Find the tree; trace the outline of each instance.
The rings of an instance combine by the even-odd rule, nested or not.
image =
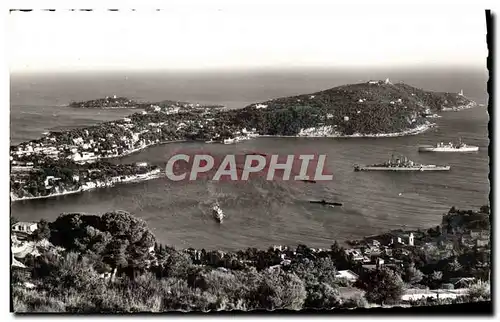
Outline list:
[[[51,235],[51,231],[49,227],[49,223],[45,220],[41,219],[38,224],[36,229],[31,236],[31,239],[35,241],[39,241],[45,239],[49,240]]]
[[[419,270],[417,269],[413,263],[409,264],[404,270],[403,275],[403,280],[411,285],[417,284],[421,281],[423,277],[423,273]]]
[[[488,205],[484,205],[480,207],[480,212],[488,214],[490,214],[490,207]]]
[[[326,283],[320,283],[310,287],[307,291],[308,295],[303,306],[307,308],[327,309],[331,309],[340,306],[340,295],[338,289]]]
[[[64,257],[58,256],[53,256],[46,259],[50,260],[50,268],[46,272],[47,274],[43,277],[44,283],[41,284],[49,291],[62,294],[66,294],[70,291],[83,292],[98,292],[97,287],[99,284],[99,280],[98,275],[94,269],[92,264],[89,259],[73,252],[69,252],[64,255]]]
[[[306,286],[312,285],[320,283],[326,283],[331,285],[335,284],[336,280],[336,273],[337,271],[333,261],[328,257],[324,258],[320,258],[315,260],[306,259],[293,263],[289,270],[289,271],[294,273],[305,282]]]
[[[373,303],[384,304],[384,303],[389,304],[399,302],[404,290],[404,282],[398,274],[387,268],[380,268],[382,269],[373,270],[363,273],[357,283],[358,287],[366,291],[365,296],[368,301]]]
[[[77,241],[87,235],[87,227],[91,226],[95,227],[100,221],[100,217],[93,215],[85,215],[77,213],[62,214],[53,222],[49,225],[51,230],[50,240],[54,245],[62,247],[69,250],[83,251],[87,246],[82,245]]]
[[[438,288],[441,285],[443,277],[443,273],[440,271],[433,271],[432,273],[427,276],[425,284],[430,287],[434,289],[434,288]]]
[[[446,270],[449,272],[454,273],[459,271],[462,269],[462,265],[459,262],[457,258],[454,258],[452,261],[448,262],[447,266],[446,264]]]
[[[258,286],[254,291],[254,298],[257,298],[258,308],[271,310],[280,309],[300,310],[302,307],[307,295],[304,284],[301,279],[294,274],[287,273],[280,269],[269,270],[269,269],[261,273],[262,277]]]
[[[145,221],[139,218],[137,218],[124,211],[115,211],[106,213],[101,217],[100,226],[101,224],[100,230],[109,232],[114,238],[124,239],[129,241],[129,244],[136,244],[137,247],[144,247],[148,248],[154,246],[155,240],[154,236],[150,230],[149,230]]]
[[[179,252],[175,249],[166,247],[164,251],[164,258],[161,271],[159,275],[161,276],[181,278],[186,278],[188,274],[190,267],[192,267],[192,261],[189,255],[183,252]]]
[[[331,250],[331,252],[336,254],[342,251],[342,250],[338,242],[339,241],[335,241],[333,245],[332,243]]]
[[[92,226],[87,226],[82,232],[81,237],[75,240],[75,244],[83,251],[91,252],[93,253],[102,255],[105,251],[109,243],[112,239],[111,234],[107,232],[103,232],[97,229]]]
[[[112,270],[113,270],[112,275],[112,280],[118,270],[118,269],[126,267],[128,263],[127,259],[126,250],[128,246],[128,240],[123,240],[115,239],[108,244],[104,253],[104,257],[103,258],[104,262],[111,266]]]
[[[442,272],[440,271],[434,271],[431,276],[431,279],[435,281],[441,281],[443,276]]]
[[[490,300],[491,298],[491,293],[490,282],[486,281],[487,282],[484,282],[480,280],[472,285],[470,287],[468,291],[468,297],[474,301],[478,301]]]
[[[164,294],[162,302],[162,311],[178,310],[187,311],[204,311],[217,309],[216,302],[217,300],[215,296],[198,288],[190,288],[185,280],[174,278],[169,278],[161,281],[164,290]]]

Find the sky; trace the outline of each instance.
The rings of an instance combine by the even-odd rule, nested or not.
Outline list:
[[[173,7],[162,11],[148,10],[110,12],[104,10],[88,12],[55,11],[12,12],[7,19],[7,52],[11,73],[50,71],[97,70],[145,70],[174,69],[187,70],[253,68],[330,67],[445,66],[485,67],[487,54],[485,14],[483,10],[448,6],[445,10],[424,6],[392,6],[334,7],[326,5],[302,6],[269,5],[265,6],[235,6],[226,5],[217,7]]]

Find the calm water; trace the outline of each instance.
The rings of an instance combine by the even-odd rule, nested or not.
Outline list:
[[[75,211],[100,213],[115,209],[123,209],[145,219],[160,241],[180,247],[194,247],[236,249],[254,246],[266,248],[273,244],[306,244],[317,247],[330,245],[334,239],[345,240],[385,231],[389,229],[429,227],[440,223],[442,213],[454,206],[470,209],[487,203],[489,191],[488,124],[489,119],[486,108],[479,107],[468,111],[443,113],[443,118],[435,120],[440,127],[420,135],[398,138],[370,139],[335,139],[263,138],[234,145],[207,145],[196,143],[182,143],[157,146],[114,162],[146,161],[163,166],[170,155],[176,151],[206,151],[213,154],[240,153],[251,151],[285,154],[307,152],[327,154],[327,167],[334,173],[334,181],[326,183],[308,184],[300,182],[269,182],[256,179],[239,183],[201,181],[176,183],[161,179],[50,199],[21,202],[12,204],[12,214],[21,220],[54,219],[62,212]],[[87,99],[114,94],[145,99],[173,99],[226,104],[232,107],[240,107],[252,102],[274,97],[318,90],[362,79],[356,75],[330,75],[330,84],[324,73],[308,75],[293,74],[288,87],[276,80],[288,78],[278,75],[240,75],[240,79],[224,75],[219,83],[204,74],[186,83],[187,75],[177,79],[185,88],[171,80],[158,83],[145,76],[143,85],[127,94],[128,85],[106,78],[101,84],[109,82],[109,87],[95,85],[87,79],[75,78],[72,83],[66,80],[60,83],[60,88],[47,85],[58,82],[52,78],[46,82],[39,80],[36,86],[30,90],[26,82],[12,87],[11,126],[12,143],[39,136],[45,130],[86,125],[129,113],[125,111],[81,111],[56,106],[62,104],[61,99]],[[389,158],[392,152],[402,153],[420,163],[451,164],[451,171],[438,173],[354,173],[351,165],[379,162]],[[408,82],[425,88],[458,91],[462,88],[480,102],[486,102],[485,79],[477,76],[459,78],[455,72],[446,75],[427,77],[410,73],[404,78],[418,80],[424,85]],[[480,152],[469,154],[419,154],[415,146],[456,139],[460,135],[466,142],[480,147]],[[217,198],[228,216],[223,226],[216,224],[211,217],[210,205]],[[343,208],[328,208],[307,203],[313,199],[324,199],[345,203]],[[224,86],[229,86],[228,95],[223,90]],[[206,81],[211,94],[202,84]],[[175,76],[161,76],[168,80]],[[136,94],[144,87],[144,94]],[[169,96],[176,90],[177,97]],[[236,95],[243,92],[240,99]]]

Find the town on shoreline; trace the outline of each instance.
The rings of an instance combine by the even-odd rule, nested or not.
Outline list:
[[[119,183],[152,179],[159,174],[160,168],[146,163],[116,165],[104,160],[122,157],[159,144],[190,141],[230,144],[263,136],[284,137],[330,137],[335,138],[366,137],[390,137],[420,134],[434,125],[426,119],[434,113],[447,108],[456,110],[475,107],[476,103],[459,94],[428,92],[402,83],[394,84],[387,80],[341,86],[317,93],[276,99],[252,105],[240,110],[228,110],[221,106],[209,106],[182,102],[166,101],[155,103],[138,103],[123,97],[117,97],[71,103],[72,108],[116,108],[125,106],[144,109],[125,118],[88,127],[59,132],[48,132],[41,138],[10,147],[10,162],[11,166],[10,183],[12,201],[46,198],[102,187],[109,187]],[[378,122],[374,122],[374,113],[377,113]],[[331,103],[338,103],[338,108]]]

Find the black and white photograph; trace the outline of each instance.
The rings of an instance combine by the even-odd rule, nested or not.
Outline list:
[[[492,79],[494,11],[478,6],[338,6],[319,3],[284,4],[271,2],[257,4],[210,3],[159,7],[34,9],[11,8],[6,15],[7,96],[3,128],[9,131],[9,192],[9,233],[10,309],[11,313],[122,314],[142,313],[263,314],[321,314],[433,312],[492,314],[493,263]]]

